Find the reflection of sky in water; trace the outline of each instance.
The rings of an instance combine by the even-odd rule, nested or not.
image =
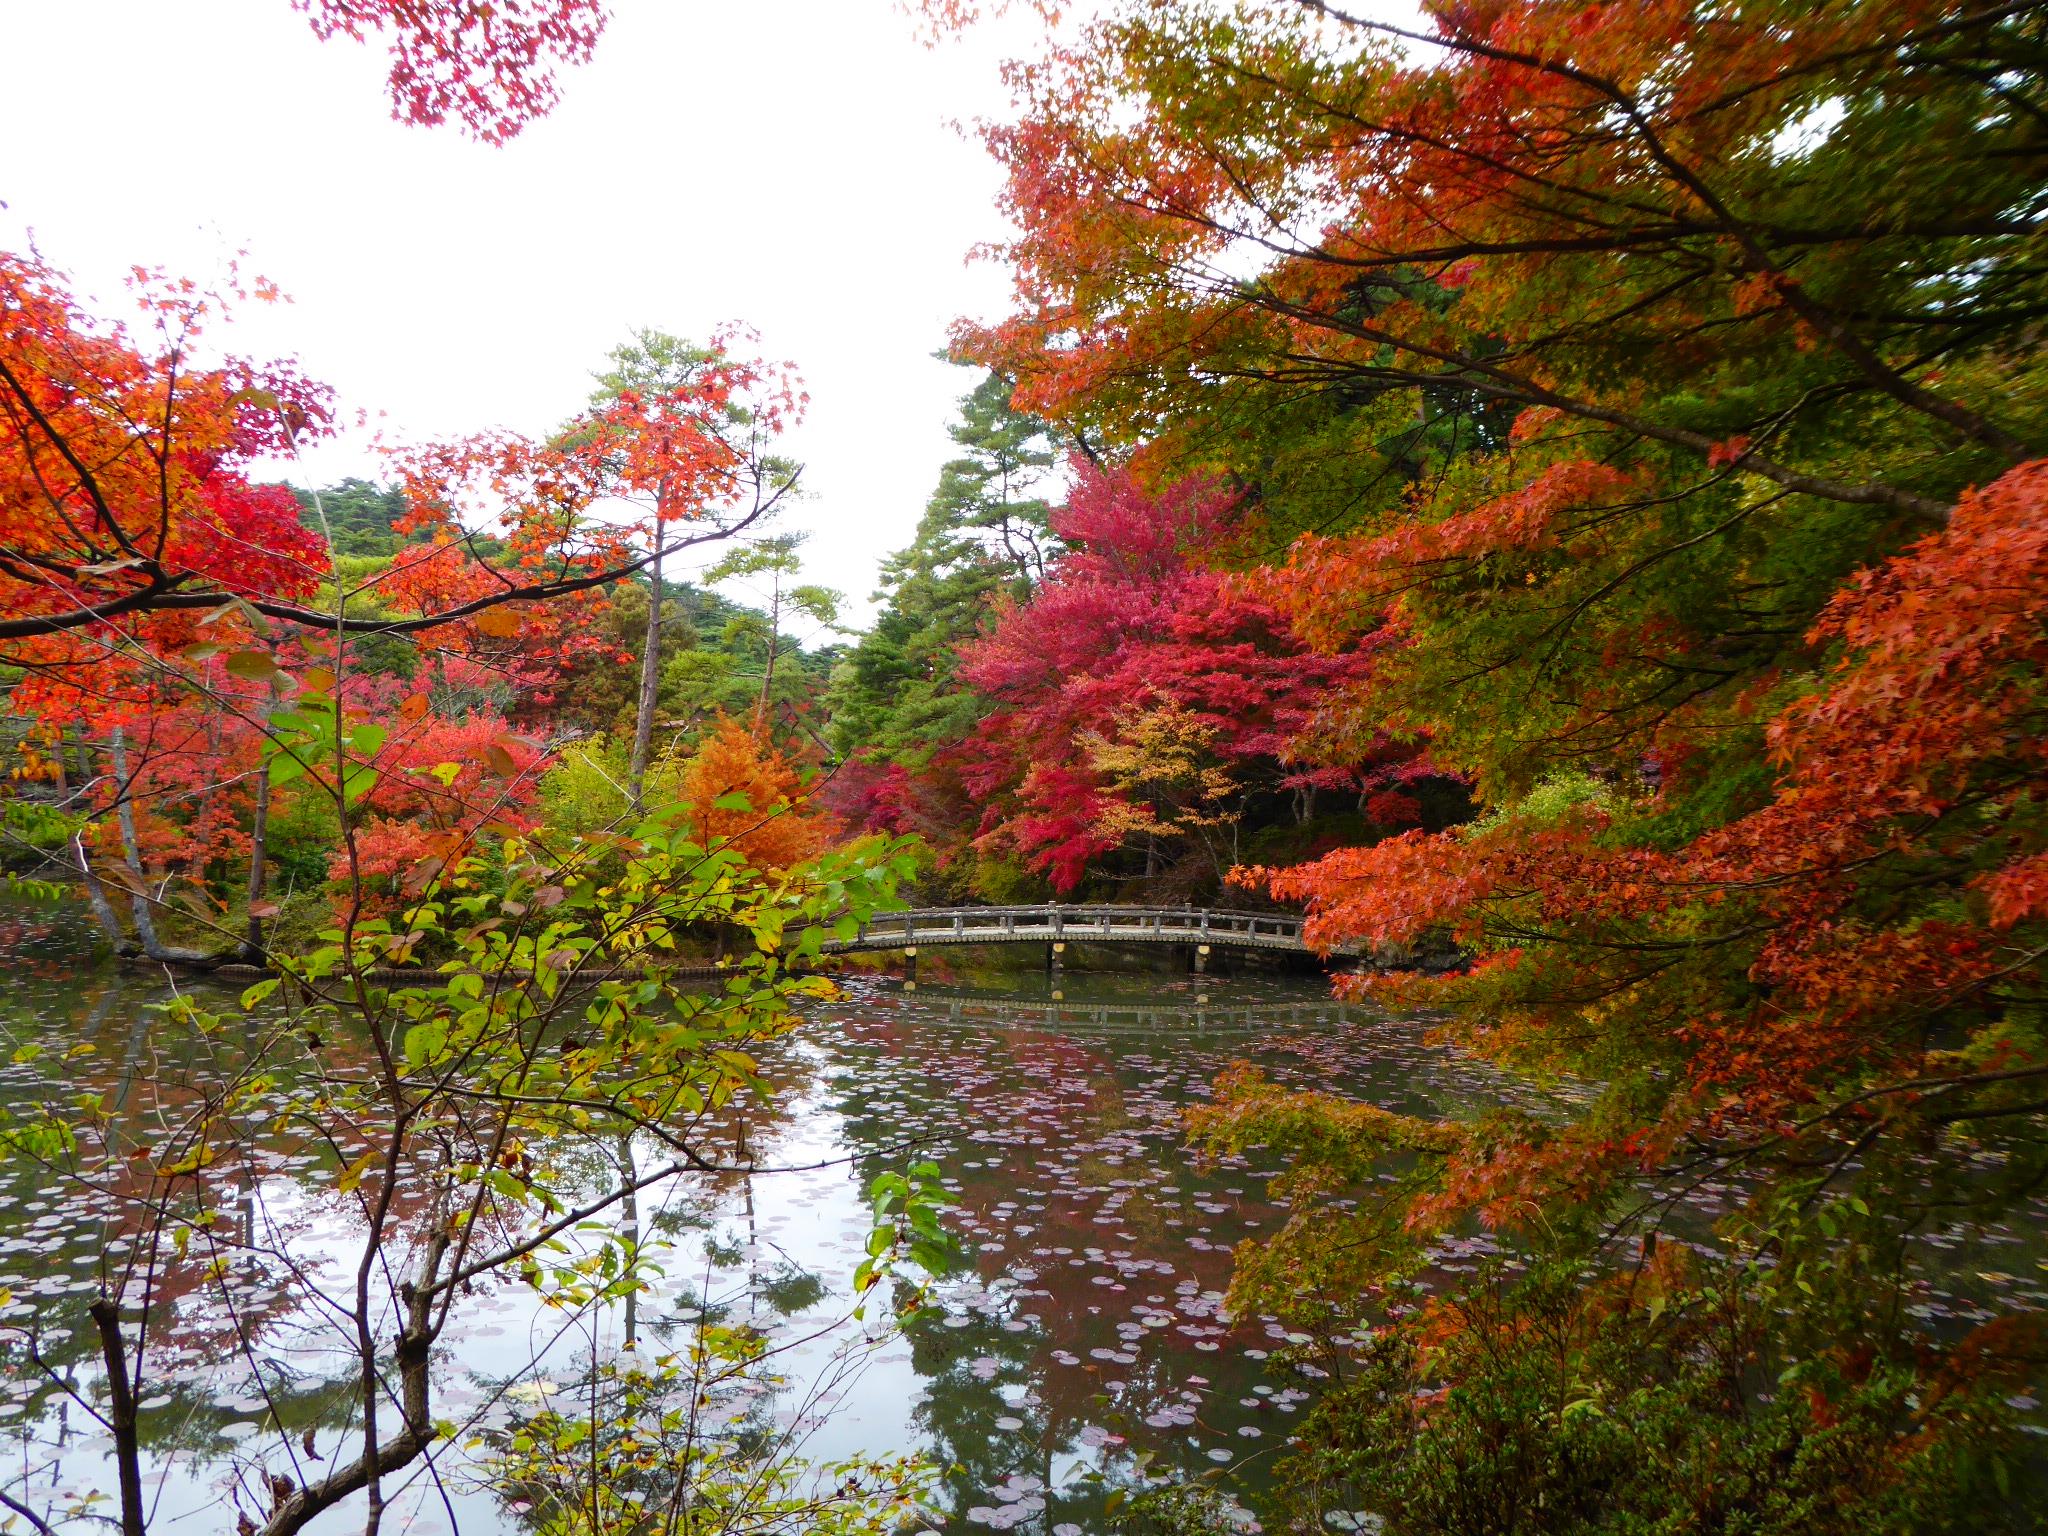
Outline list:
[[[982,977],[982,985],[866,990],[855,1006],[829,1010],[820,1027],[836,1032],[838,1105],[857,1144],[911,1131],[927,1139],[959,1201],[952,1224],[976,1249],[971,1269],[944,1288],[945,1316],[913,1331],[906,1348],[928,1385],[914,1418],[928,1445],[965,1470],[951,1480],[957,1507],[983,1525],[1040,1524],[1040,1488],[1059,1488],[1088,1466],[1117,1474],[1139,1450],[1192,1472],[1225,1468],[1247,1493],[1256,1490],[1312,1383],[1266,1364],[1285,1334],[1272,1319],[1227,1320],[1220,1307],[1236,1241],[1274,1227],[1285,1216],[1263,1199],[1268,1169],[1233,1162],[1198,1172],[1182,1150],[1181,1115],[1229,1060],[1253,1057],[1284,1082],[1344,1088],[1402,1110],[1435,1110],[1496,1091],[1490,1075],[1443,1059],[1411,1024],[1389,1025],[1335,1005],[1313,979],[1068,976],[1056,1007],[1042,976]]]
[[[644,1344],[677,1340],[706,1294],[786,1340],[801,1338],[843,1314],[869,1222],[861,1190],[875,1173],[929,1156],[944,1167],[968,1261],[939,1288],[939,1307],[901,1334],[849,1355],[853,1328],[811,1341],[782,1363],[794,1382],[765,1408],[807,1423],[806,1452],[820,1458],[921,1447],[949,1468],[944,1497],[954,1530],[1018,1528],[1064,1535],[1098,1525],[1102,1481],[1128,1480],[1139,1452],[1189,1472],[1218,1472],[1253,1505],[1316,1382],[1270,1358],[1287,1340],[1277,1322],[1222,1314],[1233,1245],[1285,1219],[1263,1196],[1270,1167],[1238,1162],[1198,1171],[1182,1149],[1181,1114],[1230,1060],[1252,1058],[1285,1083],[1331,1088],[1404,1112],[1454,1114],[1509,1096],[1541,1111],[1543,1095],[1427,1045],[1423,1025],[1336,1007],[1315,977],[1066,974],[1057,1003],[1043,974],[1016,970],[933,974],[917,992],[860,979],[765,1064],[782,1097],[722,1131],[772,1173],[670,1179],[641,1197],[641,1229],[667,1242],[663,1281],[636,1309]],[[267,1371],[287,1384],[277,1437],[217,1305],[184,1298],[146,1415],[162,1530],[217,1529],[236,1458],[271,1457],[310,1427],[323,1457],[336,1451],[344,1412],[331,1381],[342,1360],[313,1318],[280,1310],[277,1273],[250,1272],[241,1291]],[[205,1052],[145,1011],[160,994],[138,977],[85,969],[62,938],[17,929],[0,982],[0,1013],[14,1041],[97,1046],[79,1074],[107,1076],[121,1058],[143,1064],[131,1089],[138,1105],[207,1075]],[[591,1358],[616,1359],[625,1321],[617,1308],[567,1321],[513,1283],[464,1298],[449,1331],[435,1412],[463,1423],[502,1424],[507,1372],[538,1355],[540,1389],[571,1387]],[[0,1279],[17,1293],[7,1321],[76,1328],[96,1283],[104,1212],[29,1183],[7,1170]],[[357,1230],[310,1155],[259,1144],[234,1188],[238,1217],[317,1271],[353,1263]],[[17,1369],[0,1403],[10,1467],[47,1462],[41,1486],[113,1488],[112,1469],[90,1423]],[[397,1477],[391,1530],[446,1530],[449,1504],[466,1531],[517,1530],[516,1517],[465,1482],[460,1444],[443,1454],[444,1489],[417,1469]],[[1956,1248],[1958,1267],[2000,1275],[1993,1288],[2042,1299],[2034,1247],[1994,1233],[1995,1264],[1979,1243]],[[1741,1191],[1715,1183],[1690,1194],[1691,1229],[1703,1237]],[[48,1060],[0,1070],[0,1091],[13,1098],[50,1091]],[[81,1331],[58,1350],[74,1380],[90,1384],[95,1369]],[[1445,1245],[1443,1269],[1467,1271],[1491,1247],[1478,1238]],[[619,1149],[579,1148],[591,1187]],[[1967,1317],[1977,1304],[1930,1291],[1927,1306]],[[348,1527],[340,1512],[315,1529]]]

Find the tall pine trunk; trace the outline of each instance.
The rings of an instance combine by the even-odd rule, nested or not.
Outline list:
[[[663,594],[662,561],[664,550],[664,531],[658,516],[655,525],[653,556],[649,566],[651,588],[649,614],[646,628],[636,711],[634,742],[629,767],[629,794],[632,808],[636,814],[643,808],[644,780],[650,754],[659,679],[659,656],[662,622]]]
[[[754,727],[757,738],[766,741],[773,678],[779,643],[780,597],[781,572],[777,571],[774,576],[773,595],[770,612],[770,625],[761,693],[757,705]]]

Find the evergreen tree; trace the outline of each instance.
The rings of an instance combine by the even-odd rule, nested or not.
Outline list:
[[[976,695],[955,683],[956,647],[976,634],[989,610],[1004,596],[1019,600],[1043,579],[1046,563],[1056,551],[1047,502],[1038,494],[1058,458],[1050,427],[1010,406],[1010,382],[991,372],[961,401],[960,419],[947,430],[962,453],[945,464],[911,544],[886,560],[876,598],[882,606],[873,627],[849,652],[835,676],[830,696],[835,744],[842,754],[863,753],[892,760],[923,758],[932,744],[961,739],[982,709]]]
[[[345,557],[394,556],[404,539],[393,530],[407,508],[402,494],[396,487],[384,488],[357,477],[347,477],[338,483],[321,489],[316,511],[313,492],[293,486],[292,492],[299,504],[301,524],[319,534],[331,530],[334,554]]]

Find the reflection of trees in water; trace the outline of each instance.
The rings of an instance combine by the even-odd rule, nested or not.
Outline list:
[[[1195,1252],[1182,1243],[1186,1196],[1159,1196],[1159,1183],[1199,1185],[1173,1162],[1160,1130],[1197,1076],[1129,1066],[1149,1045],[1141,1036],[1075,1037],[1029,1029],[941,1034],[914,1014],[863,1007],[856,1025],[822,1051],[799,1038],[759,1052],[774,1111],[743,1095],[680,1124],[695,1144],[714,1151],[727,1170],[676,1176],[612,1208],[602,1225],[681,1272],[714,1234],[732,1270],[716,1285],[625,1294],[602,1310],[613,1343],[630,1334],[646,1359],[702,1293],[718,1288],[740,1321],[780,1334],[783,1318],[811,1314],[844,1276],[812,1274],[792,1266],[756,1221],[758,1187],[818,1122],[793,1107],[804,1097],[824,1102],[843,1126],[859,1180],[904,1166],[923,1147],[940,1151],[958,1204],[951,1225],[1010,1246],[967,1259],[952,1284],[978,1306],[959,1328],[920,1325],[907,1344],[927,1387],[914,1428],[963,1469],[950,1493],[977,1503],[1003,1478],[1038,1477],[1108,1454],[1082,1435],[1126,1427],[1172,1397],[1178,1366],[1249,1378],[1229,1353],[1190,1358],[1176,1339],[1135,1348],[1118,1330],[1141,1298],[1187,1283],[1220,1290],[1231,1267],[1227,1251]],[[254,1115],[180,1189],[218,1212],[234,1312],[198,1280],[206,1254],[166,1280],[189,1286],[150,1347],[174,1349],[195,1375],[170,1381],[143,1413],[143,1435],[158,1462],[172,1453],[202,1476],[243,1461],[251,1482],[309,1427],[327,1458],[356,1423],[348,1389],[355,1356],[316,1348],[313,1322],[287,1308],[276,1283],[360,1236],[350,1203],[333,1199],[336,1177],[356,1154]],[[256,1041],[245,1031],[203,1036],[142,1014],[140,989],[74,988],[20,1027],[97,1048],[72,1062],[52,1056],[0,1074],[0,1092],[29,1097],[85,1089],[153,1129],[201,1108],[214,1085],[250,1068]],[[668,1159],[662,1141],[599,1123],[586,1134],[534,1141],[529,1159],[565,1198],[620,1186]],[[287,1053],[263,1060],[286,1097],[313,1074],[361,1071],[368,1047],[345,1029],[329,1027],[318,1040],[293,1032]],[[1120,1274],[1125,1293],[1086,1283],[1116,1268],[1029,1255],[1032,1247],[1129,1249],[1173,1256],[1174,1277]],[[62,1340],[76,1375],[89,1389],[94,1366],[89,1339]],[[428,1214],[401,1206],[393,1227],[403,1243],[421,1242]],[[103,1233],[64,1226],[60,1259],[84,1254]],[[0,1168],[0,1191],[24,1199],[36,1191],[18,1172]],[[1119,1180],[1130,1183],[1107,1227],[1094,1219]],[[507,1285],[496,1305],[530,1309],[529,1293]],[[1095,1361],[1096,1348],[1138,1355],[1131,1365]],[[252,1420],[290,1430],[241,1440]],[[466,1399],[448,1415],[466,1428],[474,1403]],[[593,1342],[584,1351],[602,1364],[616,1357]],[[1021,1260],[1038,1274],[1020,1281],[1010,1273]],[[489,1401],[499,1388],[478,1378],[476,1393]],[[1053,1351],[1071,1351],[1076,1363],[1053,1365]],[[570,1373],[588,1386],[589,1360]]]
[[[966,1326],[951,1326],[933,1317],[908,1329],[913,1363],[925,1386],[911,1418],[945,1472],[946,1485],[956,1512],[985,1500],[986,1491],[1019,1474],[1033,1474],[1052,1486],[1056,1456],[1075,1447],[1074,1436],[1081,1426],[1070,1407],[1045,1401],[1039,1358],[1043,1340],[1032,1332],[1006,1331],[999,1320],[971,1314]]]
[[[16,1043],[0,1082],[11,1121],[23,1125],[45,1104],[78,1105],[74,1143],[62,1152],[20,1150],[0,1163],[0,1197],[16,1215],[0,1277],[19,1297],[0,1347],[14,1382],[12,1407],[22,1443],[23,1483],[62,1484],[80,1453],[91,1468],[76,1475],[88,1486],[103,1479],[109,1372],[95,1306],[147,1307],[151,1323],[135,1340],[147,1352],[148,1386],[134,1408],[135,1438],[158,1466],[211,1464],[262,1479],[240,1444],[252,1413],[310,1457],[319,1432],[346,1420],[348,1362],[318,1339],[319,1322],[294,1305],[289,1287],[308,1273],[336,1216],[304,1195],[334,1172],[302,1128],[272,1123],[262,1096],[177,1165],[156,1150],[218,1115],[226,1085],[269,1071],[286,1091],[304,1077],[307,1059],[243,1031],[204,1033],[167,1019],[160,1009],[172,995],[118,975],[62,987],[6,987],[7,1026]],[[24,1036],[43,1052],[30,1060],[20,1044]]]
[[[252,1115],[246,1137],[209,1144],[207,1164],[170,1178],[145,1151],[154,1141],[209,1113],[223,1087],[254,1066],[248,1037],[232,1031],[210,1036],[168,1025],[155,1009],[168,995],[118,978],[52,995],[52,1016],[24,1017],[20,991],[9,991],[11,1027],[17,1036],[32,1030],[44,1053],[0,1072],[8,1108],[69,1100],[93,1108],[61,1175],[86,1179],[84,1199],[62,1193],[59,1170],[32,1158],[0,1159],[0,1195],[19,1213],[46,1207],[53,1213],[12,1238],[0,1274],[15,1291],[35,1298],[33,1349],[51,1365],[70,1372],[97,1364],[98,1350],[85,1317],[94,1292],[120,1295],[146,1282],[162,1316],[151,1347],[186,1365],[204,1364],[215,1374],[231,1362],[261,1357],[263,1342],[289,1320],[280,1285],[296,1271],[288,1248],[304,1239],[317,1218],[309,1204],[284,1214],[265,1190],[280,1175],[303,1185],[318,1179],[294,1163],[319,1161],[303,1132],[276,1129]],[[206,1220],[183,1251],[145,1277],[134,1272],[134,1256],[167,1200],[183,1215]],[[281,1392],[299,1396],[304,1379],[283,1360],[264,1360]],[[301,1064],[281,1061],[275,1070],[288,1079]]]
[[[367,1039],[345,1022],[201,1029],[159,1011],[173,993],[103,972],[62,986],[0,987],[0,1018],[12,1039],[0,1054],[0,1106],[24,1116],[47,1104],[87,1104],[78,1146],[59,1169],[22,1155],[0,1160],[0,1200],[12,1215],[0,1279],[17,1297],[0,1352],[10,1376],[6,1418],[23,1438],[23,1484],[51,1485],[84,1445],[102,1482],[107,1371],[90,1313],[96,1295],[122,1297],[132,1318],[147,1301],[148,1390],[136,1410],[135,1431],[155,1477],[173,1465],[244,1489],[258,1514],[270,1505],[269,1470],[282,1461],[304,1481],[357,1424],[357,1343],[344,1318],[326,1315],[316,1296],[339,1290],[337,1266],[367,1230],[355,1201],[334,1199],[338,1179],[367,1148],[341,1116],[316,1127],[285,1112],[327,1082],[370,1073],[375,1058]],[[735,1154],[732,1172],[678,1178],[619,1202],[617,1228],[651,1249],[708,1227],[726,1205],[750,1211],[757,1166],[772,1161],[784,1127],[743,1094],[698,1115],[678,1132]],[[597,1125],[590,1133],[537,1140],[522,1172],[552,1178],[569,1202],[661,1165],[670,1152]],[[427,1197],[451,1153],[442,1139],[415,1137],[402,1150],[430,1176],[398,1182],[383,1217],[393,1266],[430,1237],[436,1218]],[[760,1072],[769,1094],[803,1091],[816,1068],[802,1052],[774,1052]],[[202,1158],[174,1174],[142,1149],[174,1143],[182,1128],[213,1120]],[[818,1281],[773,1268],[757,1276],[766,1306],[823,1292]],[[515,1230],[487,1212],[479,1229],[503,1241]],[[623,1306],[628,1332],[636,1330],[640,1296],[628,1291]],[[247,1097],[231,1116],[220,1115],[229,1084]],[[395,1331],[393,1318],[371,1318],[376,1336]]]
[[[1119,1051],[1139,1049],[1129,1039],[1092,1040],[1022,1028],[969,1035],[924,1026],[908,1011],[865,1024],[834,1085],[835,1103],[864,1169],[883,1167],[907,1133],[924,1133],[938,1154],[956,1203],[948,1227],[1002,1245],[973,1255],[945,1289],[951,1315],[922,1317],[909,1330],[912,1360],[926,1387],[912,1419],[947,1472],[948,1496],[956,1512],[990,1502],[991,1490],[1035,1478],[1064,1514],[1035,1514],[1032,1527],[1070,1517],[1088,1529],[1099,1523],[1104,1486],[1138,1482],[1140,1446],[1194,1469],[1214,1470],[1176,1434],[1154,1433],[1147,1417],[1194,1423],[1185,1342],[1154,1340],[1152,1326],[1133,1338],[1139,1312],[1172,1313],[1173,1326],[1207,1319],[1206,1311],[1175,1312],[1194,1294],[1221,1292],[1231,1278],[1231,1255],[1222,1244],[1203,1252],[1188,1246],[1187,1201],[1206,1185],[1193,1171],[1165,1157],[1178,1139],[1162,1141],[1162,1118],[1178,1112],[1154,1082],[1133,1087]],[[1238,1396],[1264,1375],[1233,1348],[1195,1356],[1219,1389]],[[1173,1254],[1171,1278],[1145,1265],[1117,1266],[1107,1253]],[[1099,1465],[1102,1481],[1075,1485],[1073,1470]],[[1096,1220],[1112,1190],[1120,1195],[1111,1224]],[[1240,1168],[1225,1168],[1210,1184],[1245,1176]],[[1115,1276],[1117,1287],[1089,1283],[1100,1276]]]
[[[1154,1405],[1176,1399],[1179,1383],[1175,1364],[1156,1355],[1115,1371],[1123,1389],[1113,1396],[1093,1369],[1047,1371],[1045,1334],[1035,1327],[1013,1331],[1014,1312],[969,1315],[964,1325],[932,1318],[911,1327],[912,1357],[926,1389],[911,1418],[943,1473],[948,1501],[955,1514],[991,1502],[992,1490],[1030,1488],[1046,1500],[1047,1509],[1029,1523],[1036,1530],[1069,1520],[1093,1530],[1101,1522],[1104,1498],[1112,1489],[1143,1486],[1149,1453],[1141,1452],[1143,1415]]]
[[[1417,1021],[1387,1020],[1321,1000],[1260,1002],[1276,991],[1234,982],[1244,1015],[1262,1007],[1277,1031],[1225,1033],[1112,1027],[1092,1021],[1120,1006],[1110,988],[1061,1005],[1062,1026],[1046,1031],[1033,1008],[1004,1009],[994,997],[968,1000],[987,1017],[956,1021],[952,1001],[920,992],[866,998],[843,1038],[833,1100],[866,1167],[880,1167],[906,1137],[921,1137],[945,1168],[956,1205],[946,1223],[982,1248],[947,1288],[953,1317],[915,1329],[913,1359],[927,1386],[915,1420],[941,1458],[963,1469],[948,1482],[956,1510],[985,1503],[1006,1478],[1066,1476],[1065,1517],[1089,1530],[1101,1526],[1099,1492],[1074,1488],[1077,1472],[1095,1465],[1110,1482],[1137,1482],[1145,1457],[1185,1474],[1227,1477],[1227,1486],[1254,1497],[1313,1380],[1264,1363],[1281,1330],[1271,1318],[1225,1319],[1219,1300],[1234,1276],[1233,1240],[1273,1232],[1288,1213],[1264,1198],[1269,1171],[1242,1157],[1195,1168],[1183,1147],[1179,1117],[1233,1057],[1256,1057],[1281,1081],[1330,1087],[1408,1112],[1495,1104],[1515,1091],[1495,1072],[1437,1049]]]
[[[839,1327],[839,1319],[805,1325],[795,1321],[827,1294],[822,1279],[788,1261],[763,1269],[756,1256],[707,1239],[702,1279],[676,1292],[623,1349],[600,1347],[600,1319],[588,1318],[586,1342],[567,1376],[537,1384],[510,1377],[478,1383],[512,1410],[490,1437],[496,1457],[486,1469],[487,1484],[506,1512],[534,1529],[593,1532],[685,1529],[691,1532],[799,1536],[825,1529],[846,1533],[894,1531],[924,1482],[923,1473],[899,1457],[817,1466],[805,1456],[805,1443],[829,1404],[852,1385],[864,1363],[864,1347],[844,1348],[800,1380],[785,1365]],[[742,1271],[719,1289],[721,1271]]]

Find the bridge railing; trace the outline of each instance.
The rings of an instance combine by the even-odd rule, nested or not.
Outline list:
[[[1208,908],[1170,908],[1130,905],[1070,905],[1052,903],[1020,906],[974,906],[914,909],[874,916],[862,928],[864,942],[901,935],[906,943],[921,934],[940,932],[1081,938],[1118,929],[1195,936],[1266,938],[1300,941],[1303,919],[1295,915]]]

